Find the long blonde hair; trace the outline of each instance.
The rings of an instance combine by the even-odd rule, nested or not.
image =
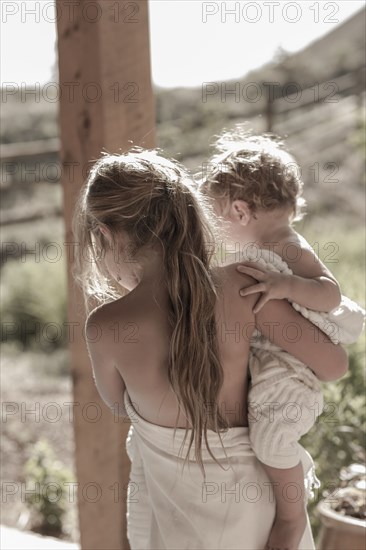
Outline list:
[[[165,278],[169,299],[169,318],[171,329],[168,374],[170,384],[178,400],[179,408],[183,408],[192,430],[187,454],[183,466],[188,458],[194,440],[195,446],[195,457],[203,473],[202,449],[202,432],[211,457],[218,462],[212,453],[207,440],[207,430],[211,421],[222,442],[220,431],[228,429],[228,424],[219,411],[218,396],[223,383],[223,369],[220,362],[216,330],[215,307],[218,294],[218,285],[211,271],[214,254],[215,235],[209,217],[209,206],[207,200],[197,191],[193,182],[183,167],[178,162],[165,159],[155,150],[146,151],[136,147],[121,155],[105,155],[96,162],[79,196],[74,213],[72,228],[77,247],[73,275],[82,288],[87,309],[90,296],[102,303],[120,298],[123,293],[113,281],[100,260],[108,245],[106,239],[95,230],[101,224],[109,228],[115,243],[119,231],[126,231],[133,241],[132,256],[143,246],[160,242],[163,249]],[[186,440],[189,428],[187,427],[182,447]],[[177,427],[178,413],[174,434]],[[95,248],[97,242],[98,255]]]

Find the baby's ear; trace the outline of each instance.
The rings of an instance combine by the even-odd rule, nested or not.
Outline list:
[[[242,225],[247,225],[252,217],[252,213],[246,201],[237,199],[231,203],[230,212],[231,216],[234,220]]]

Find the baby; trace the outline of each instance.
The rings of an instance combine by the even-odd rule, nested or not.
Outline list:
[[[288,299],[294,307],[327,334],[334,343],[350,343],[356,341],[362,329],[365,311],[356,304],[342,295],[337,280],[316,255],[305,239],[294,230],[292,223],[302,218],[305,201],[301,196],[303,185],[295,159],[283,149],[283,144],[276,138],[252,135],[239,127],[235,132],[224,133],[216,143],[217,152],[211,159],[200,185],[201,191],[212,199],[215,212],[221,222],[225,243],[223,263],[243,262],[237,269],[257,280],[256,284],[241,292],[243,296],[253,293],[261,293],[253,312],[257,312],[270,299]],[[267,544],[268,548],[297,548],[305,525],[304,509],[312,487],[320,485],[313,468],[304,478],[305,466],[312,462],[310,456],[298,442],[301,436],[308,432],[323,410],[323,397],[319,380],[308,367],[284,351],[275,346],[257,332],[251,343],[249,370],[251,378],[248,396],[249,430],[252,446],[273,484],[276,503],[276,519]],[[300,338],[295,327],[289,327],[288,338]],[[300,491],[300,497],[294,494],[294,487]]]

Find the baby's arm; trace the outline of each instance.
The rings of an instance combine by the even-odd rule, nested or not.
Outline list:
[[[314,310],[328,312],[339,306],[341,299],[341,293],[339,285],[336,279],[326,266],[324,265],[307,242],[302,236],[297,235],[297,238],[284,244],[282,248],[283,254],[282,258],[293,272],[289,277],[288,284],[288,295],[286,298],[301,305]]]
[[[237,268],[240,272],[245,273],[256,279],[259,283],[240,292],[242,296],[259,292],[261,295],[253,310],[255,314],[271,299],[286,299],[313,310],[327,312],[339,306],[341,299],[341,294],[338,282],[332,274],[316,255],[304,238],[298,235],[295,240],[285,241],[276,247],[276,251],[287,264],[294,274],[288,274],[265,270],[252,262],[244,262]]]

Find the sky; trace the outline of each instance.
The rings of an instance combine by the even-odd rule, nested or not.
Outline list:
[[[348,0],[335,2],[303,0],[295,2],[279,1],[225,1],[177,0],[149,0],[149,7],[152,75],[153,82],[161,87],[198,86],[205,82],[229,79],[239,77],[271,60],[280,47],[290,52],[298,51],[311,42],[335,28],[364,6],[363,0]],[[42,85],[52,80],[52,72],[56,58],[55,49],[56,33],[53,0],[2,0],[1,5],[0,69],[1,83],[32,84],[38,83]],[[133,17],[139,0],[131,3],[131,11],[127,17]]]

